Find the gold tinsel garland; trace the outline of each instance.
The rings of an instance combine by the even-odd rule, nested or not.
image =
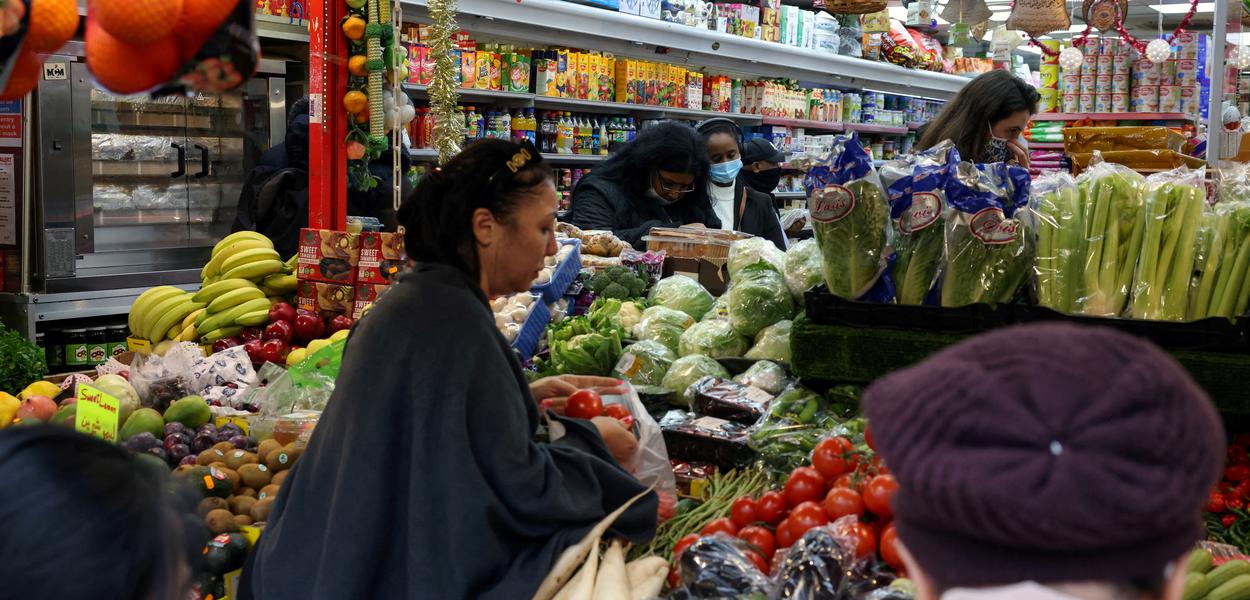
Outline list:
[[[439,163],[445,163],[460,151],[459,142],[463,134],[463,118],[457,109],[458,97],[455,75],[461,66],[452,59],[453,39],[458,29],[455,19],[457,9],[456,0],[428,0],[428,10],[432,20],[431,29],[433,36],[430,48],[436,58],[429,89],[430,105],[434,120],[433,142],[439,153]]]

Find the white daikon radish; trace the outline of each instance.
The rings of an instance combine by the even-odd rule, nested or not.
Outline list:
[[[630,587],[632,600],[647,600],[659,596],[667,577],[669,566],[665,559],[653,555],[640,558],[626,564],[626,572]]]
[[[609,546],[605,553],[596,578],[593,600],[629,600],[630,594],[630,587],[625,568],[623,543],[619,540],[614,540]]]
[[[582,567],[563,589],[555,596],[554,600],[591,600],[594,593],[595,583],[597,577],[599,552],[599,538],[596,538],[593,548]]]
[[[576,544],[566,549],[561,555],[534,595],[534,600],[551,600],[557,591],[561,590],[577,568],[579,564],[583,562],[592,548],[597,551],[599,540],[616,519],[639,499],[652,492],[650,488],[626,502],[603,519]]]

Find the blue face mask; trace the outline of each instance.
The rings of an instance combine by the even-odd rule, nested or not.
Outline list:
[[[730,161],[712,165],[710,171],[710,178],[715,182],[725,184],[733,182],[736,178],[743,166],[741,158]]]

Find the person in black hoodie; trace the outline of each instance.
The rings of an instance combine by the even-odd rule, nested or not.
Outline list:
[[[743,165],[741,153],[741,129],[734,121],[723,118],[712,118],[700,124],[698,130],[704,140],[708,158],[712,162],[707,189],[715,212],[724,229],[731,229],[771,240],[779,249],[786,250],[786,241],[771,195],[754,189],[738,178]]]
[[[637,249],[645,248],[644,236],[654,227],[698,226],[712,228],[721,228],[707,195],[708,159],[701,138],[690,126],[677,122],[666,121],[652,125],[642,130],[636,139],[581,180],[573,192],[567,220],[582,229],[608,230]]]

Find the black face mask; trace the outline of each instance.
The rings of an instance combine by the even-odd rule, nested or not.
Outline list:
[[[766,193],[772,193],[778,186],[783,173],[780,167],[759,172],[755,172],[743,169],[739,174],[739,178],[745,183],[755,190]]]

